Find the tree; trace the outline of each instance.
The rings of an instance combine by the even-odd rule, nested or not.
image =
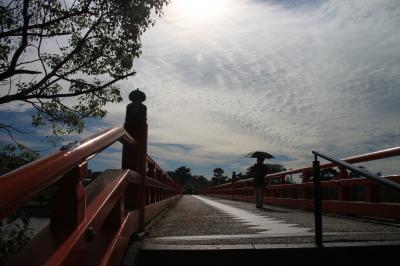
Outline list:
[[[209,186],[209,180],[203,176],[201,175],[193,175],[188,183],[190,185],[191,189],[191,194],[197,194],[199,189],[204,188]]]
[[[221,168],[214,168],[213,171],[214,175],[211,180],[212,185],[216,185],[225,183],[227,178],[227,176],[223,176],[224,170]]]
[[[20,167],[39,158],[40,157],[39,153],[32,151],[21,145],[8,144],[6,145],[0,146],[0,176],[10,171]]]
[[[322,169],[320,173],[320,178],[322,181],[326,181],[335,179],[337,177],[338,173],[338,171],[336,169],[332,168],[328,168],[326,169]]]
[[[209,185],[209,182],[204,176],[200,175],[192,175],[191,170],[191,169],[184,166],[182,166],[173,171],[168,171],[167,174],[177,182],[181,184],[183,186],[185,195],[186,194],[191,194],[195,193],[196,194],[198,189],[201,188],[205,187]]]
[[[83,129],[85,118],[102,118],[106,115],[105,104],[112,102],[121,102],[120,88],[115,83],[134,75],[133,60],[141,55],[141,36],[148,27],[154,25],[155,21],[150,14],[162,15],[162,9],[170,0],[76,0],[72,1],[50,0],[46,1],[36,0],[11,0],[0,2],[0,85],[2,89],[0,96],[0,104],[23,103],[31,105],[37,111],[32,117],[32,126],[49,125],[54,135],[58,136],[74,132],[80,133]],[[0,129],[17,130],[12,125],[0,123]]]
[[[224,172],[225,171],[221,168],[216,168],[214,169],[213,170],[214,176],[218,177],[222,177],[222,176]]]
[[[268,168],[268,174],[278,173],[281,172],[286,171],[286,168],[284,166],[277,164],[266,164]]]
[[[167,174],[177,182],[181,184],[182,186],[186,185],[186,184],[192,176],[191,171],[191,169],[184,166],[182,166],[173,171],[168,171]]]
[[[192,183],[197,187],[201,187],[199,188],[206,187],[209,185],[209,180],[205,177],[201,175],[197,175],[193,176]]]
[[[363,176],[361,174],[351,171],[350,170],[349,178],[362,178]],[[356,168],[358,168],[363,171],[368,172],[370,171],[364,166],[359,166]]]
[[[31,229],[29,225],[29,216],[24,211],[20,209],[0,221],[0,265],[2,265],[14,254],[27,244],[31,237]],[[0,147],[0,174],[3,174],[26,164],[39,158],[39,154],[19,145],[8,144]]]

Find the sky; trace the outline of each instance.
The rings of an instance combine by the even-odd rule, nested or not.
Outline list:
[[[103,121],[90,121],[84,135],[109,127],[123,125],[129,91],[138,88],[147,94],[149,134],[149,154],[166,170],[173,170],[182,165],[192,168],[192,173],[212,176],[212,169],[222,167],[226,174],[243,172],[255,161],[242,156],[254,150],[266,151],[276,156],[270,162],[284,165],[288,169],[311,165],[313,149],[342,158],[399,146],[400,136],[400,2],[396,0],[231,0],[173,0],[155,26],[143,34],[142,56],[134,63],[137,75],[120,83],[125,102],[108,106],[109,115]],[[120,166],[120,144],[99,155],[93,164],[93,168],[116,168]],[[374,170],[389,174],[398,173],[398,159],[387,159],[368,165]],[[22,120],[29,111],[24,111],[22,115],[12,114],[2,110],[2,115]],[[31,138],[26,142],[35,143]]]

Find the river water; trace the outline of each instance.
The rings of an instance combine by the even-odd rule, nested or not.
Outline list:
[[[30,217],[30,227],[32,228],[33,234],[34,235],[36,235],[38,233],[45,227],[49,224],[50,220],[49,218],[34,217]]]

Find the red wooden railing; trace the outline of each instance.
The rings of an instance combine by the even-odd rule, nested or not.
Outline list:
[[[350,178],[348,172],[344,169],[339,169],[339,175],[335,180],[325,181],[321,181],[322,195],[322,210],[327,212],[350,215],[375,217],[400,220],[400,203],[384,202],[381,201],[383,190],[380,185],[363,177],[359,178]],[[312,166],[266,175],[266,181],[267,185],[265,190],[264,201],[266,204],[277,205],[307,209],[314,209],[314,204],[313,197]],[[253,185],[253,181],[250,177],[249,179],[239,180],[208,188],[202,189],[199,193],[205,195],[238,200],[251,201],[255,200]],[[349,163],[359,163],[392,157],[396,156],[400,156],[400,147],[394,148],[357,156],[347,158],[343,160]],[[287,177],[295,174],[301,174],[302,184],[292,184],[287,182]],[[362,192],[361,199],[352,200],[351,190],[356,187]],[[400,183],[400,175],[395,175],[391,176],[384,176],[386,178]],[[323,169],[334,168],[334,163],[326,163],[319,166]]]
[[[146,153],[147,141],[147,124],[133,122],[125,123],[125,128],[134,133],[129,135],[124,128],[113,128],[82,141],[78,145],[57,152],[4,175],[0,177],[0,219],[5,217],[20,207],[30,199],[51,185],[56,184],[58,188],[52,200],[50,224],[31,240],[26,247],[10,260],[9,265],[119,265],[131,236],[143,228],[144,224],[149,221],[182,193],[181,187],[174,182]],[[115,170],[106,170],[87,187],[83,187],[81,182],[87,175],[87,168],[88,160],[101,151],[117,141],[123,142],[123,169]],[[135,136],[135,131],[139,131],[138,138],[131,138]]]

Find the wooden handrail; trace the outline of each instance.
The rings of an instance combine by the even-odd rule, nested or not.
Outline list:
[[[90,137],[81,141],[76,145],[68,149],[59,151],[53,154],[30,163],[22,167],[1,176],[0,179],[0,219],[6,216],[11,212],[24,204],[28,200],[55,182],[67,172],[77,165],[85,161],[90,157],[105,149],[117,141],[130,145],[135,145],[135,140],[121,127],[117,127],[105,131]]]
[[[359,155],[348,157],[340,160],[353,164],[370,161],[387,158],[398,156],[400,156],[400,147],[396,147],[387,149],[370,153]],[[307,166],[309,167],[304,167],[295,169],[267,175],[266,177],[270,179],[279,178],[283,175],[297,174],[312,170],[312,166]],[[337,165],[333,163],[329,162],[330,163],[325,163],[320,165],[321,169],[331,168]],[[237,183],[247,182],[253,180],[250,178],[239,180],[238,179]],[[216,186],[215,187],[226,185],[229,183]]]
[[[147,163],[149,164],[153,164],[155,166],[155,170],[161,171],[162,175],[165,175],[169,181],[174,182],[176,182],[163,170],[162,169],[148,154],[147,156]]]
[[[391,202],[380,202],[384,198],[379,184],[371,180],[364,178],[349,178],[347,171],[340,168],[339,176],[336,179],[327,181],[321,181],[321,187],[324,189],[323,194],[323,210],[328,212],[355,215],[360,215],[390,219],[396,219],[400,220],[400,204]],[[312,175],[312,166],[266,175],[269,180],[279,179],[281,181],[276,183],[271,183],[266,187],[264,201],[268,204],[272,204],[300,208],[309,209],[313,208],[312,200],[313,196],[313,184],[310,179]],[[254,191],[251,177],[212,187],[204,188],[199,192],[202,194],[231,199],[235,199],[249,201],[254,201]],[[344,161],[351,163],[357,163],[392,157],[396,156],[400,156],[400,147],[393,148],[366,154],[345,158]],[[291,174],[296,174],[300,172],[303,176],[303,183],[299,184],[286,184],[285,177]],[[351,189],[358,186],[363,187],[363,193],[357,201],[352,201],[351,193]],[[383,179],[391,180],[400,183],[400,176],[394,175],[380,177]],[[331,163],[321,164],[321,168],[330,168],[336,166]],[[333,193],[329,192],[328,187]]]
[[[181,188],[164,172],[158,164],[147,155],[147,139],[148,131],[145,114],[146,107],[141,102],[143,97],[134,103],[128,105],[124,127],[112,128],[81,141],[64,146],[56,153],[33,162],[0,177],[0,218],[5,217],[20,207],[27,201],[53,184],[57,187],[49,203],[50,213],[50,224],[39,233],[21,250],[10,260],[9,265],[74,265],[78,263],[88,265],[118,265],[122,259],[123,251],[129,243],[128,239],[136,232],[144,229],[144,225],[182,194]],[[85,188],[81,182],[88,176],[88,160],[117,141],[122,143],[122,169],[106,170]],[[137,103],[141,105],[137,114],[137,107]],[[135,96],[129,99],[137,100]]]

